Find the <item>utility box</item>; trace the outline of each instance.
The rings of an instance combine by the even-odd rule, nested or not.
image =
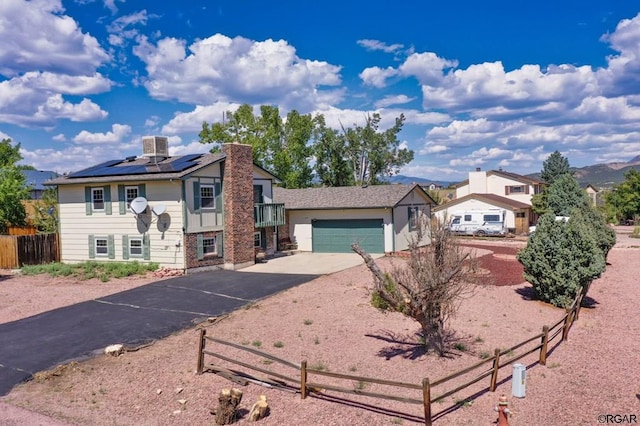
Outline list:
[[[523,364],[516,363],[518,364],[513,364],[512,387],[512,396],[519,398],[525,398],[526,380],[526,366]]]

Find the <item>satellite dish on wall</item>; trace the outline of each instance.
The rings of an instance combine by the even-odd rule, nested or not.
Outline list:
[[[148,204],[147,200],[143,197],[137,197],[130,202],[130,208],[134,214],[140,214],[144,212],[147,208]]]
[[[152,208],[153,213],[157,216],[159,216],[165,212],[166,210],[166,206],[163,204],[158,204]]]

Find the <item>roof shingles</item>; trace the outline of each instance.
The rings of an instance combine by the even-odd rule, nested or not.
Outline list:
[[[417,185],[377,185],[364,187],[357,186],[341,187],[328,187],[297,189],[289,189],[274,187],[274,202],[284,203],[288,210],[334,209],[357,208],[382,208],[395,206],[411,191],[416,187],[421,191],[423,190]]]

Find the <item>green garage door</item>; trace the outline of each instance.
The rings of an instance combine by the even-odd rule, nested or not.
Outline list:
[[[347,219],[343,220],[316,220],[312,221],[312,238],[313,252],[324,253],[343,253],[352,252],[351,247],[352,242],[356,242],[369,253],[384,253],[384,244],[383,223],[382,219]]]

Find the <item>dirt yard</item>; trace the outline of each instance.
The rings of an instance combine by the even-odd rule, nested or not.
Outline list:
[[[530,299],[529,285],[522,282],[522,270],[514,255],[524,243],[512,240],[471,240],[467,243],[477,246],[483,268],[490,270],[489,285],[477,288],[472,296],[462,302],[458,316],[450,323],[457,341],[450,357],[442,359],[422,354],[417,343],[418,324],[398,314],[382,314],[368,304],[371,275],[363,265],[322,277],[244,308],[215,323],[206,323],[164,339],[147,348],[114,357],[105,355],[80,363],[73,363],[42,374],[0,399],[0,424],[79,425],[198,425],[215,424],[209,409],[216,407],[218,391],[226,387],[239,387],[244,393],[241,406],[245,415],[261,393],[266,396],[271,409],[269,416],[257,423],[265,425],[365,425],[422,424],[422,406],[323,390],[304,400],[291,391],[251,384],[241,387],[213,374],[195,375],[199,329],[204,326],[208,335],[254,348],[295,363],[307,360],[308,366],[333,372],[419,384],[426,376],[432,381],[479,361],[497,348],[506,348],[540,332],[544,324],[551,325],[563,316],[563,311]],[[552,349],[545,366],[537,365],[535,354],[521,360],[527,367],[526,398],[511,398],[510,367],[501,370],[497,392],[487,392],[489,378],[432,405],[436,425],[490,425],[497,419],[493,409],[501,393],[509,396],[512,426],[527,425],[599,424],[600,415],[634,415],[640,421],[640,363],[640,316],[636,315],[640,301],[637,274],[640,269],[640,240],[628,238],[632,228],[618,227],[618,244],[609,254],[607,272],[592,285],[586,305],[570,333],[569,341]],[[9,275],[0,279],[0,322],[7,322],[46,310],[116,292],[152,281],[150,277],[109,283],[52,281],[46,278]],[[335,384],[363,391],[389,393],[395,390],[377,384],[335,382]],[[208,349],[239,359],[247,357],[239,351],[209,343]],[[421,390],[399,389],[398,395],[421,400]],[[267,369],[278,369],[277,365],[253,357],[246,360]],[[431,392],[434,397],[452,388],[436,386]],[[315,376],[311,381],[335,380]],[[394,260],[387,258],[380,260],[383,264]],[[248,424],[245,417],[236,424]]]

